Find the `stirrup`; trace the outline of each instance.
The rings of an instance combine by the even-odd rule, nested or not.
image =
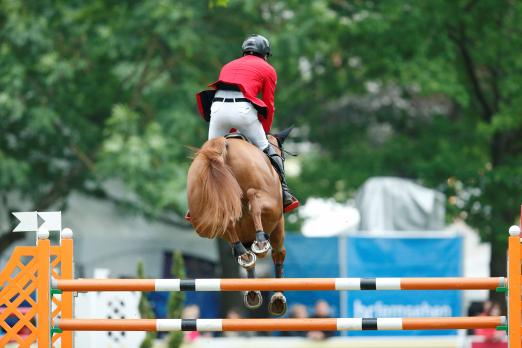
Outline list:
[[[300,206],[300,204],[299,200],[295,199],[292,203],[285,207],[284,207],[283,211],[284,213],[288,213],[292,211]]]

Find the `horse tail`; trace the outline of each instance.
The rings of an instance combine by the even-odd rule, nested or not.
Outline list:
[[[224,137],[220,137],[207,141],[204,145],[196,154],[194,162],[201,161],[200,169],[199,173],[193,173],[189,172],[189,175],[194,175],[192,187],[189,187],[189,207],[193,221],[194,226],[199,235],[209,238],[219,237],[225,234],[229,225],[235,223],[242,216],[242,190],[230,167],[226,162],[227,152],[227,143]],[[194,194],[190,194],[190,190],[194,190]]]

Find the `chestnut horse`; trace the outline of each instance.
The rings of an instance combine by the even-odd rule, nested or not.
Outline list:
[[[279,177],[266,155],[255,146],[242,139],[219,137],[208,141],[197,152],[188,172],[187,193],[191,222],[199,236],[207,238],[221,238],[230,243],[239,265],[246,269],[249,278],[255,278],[255,257],[265,257],[271,247],[276,279],[282,277],[285,256],[284,237],[284,223],[281,186]],[[269,311],[276,316],[286,313],[286,299],[282,292],[275,292],[269,303]],[[258,308],[262,303],[262,294],[258,291],[249,291],[244,294],[245,305],[251,309]],[[269,141],[277,145],[277,139],[269,134]],[[281,144],[288,133],[278,137]],[[250,246],[251,251],[244,246]]]

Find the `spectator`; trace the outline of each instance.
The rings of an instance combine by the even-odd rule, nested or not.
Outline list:
[[[495,328],[489,328],[485,329],[475,329],[475,335],[480,336],[484,338],[484,342],[494,343],[502,341],[505,335],[504,332],[496,330]],[[491,301],[487,301],[484,306],[484,312],[480,315],[485,316],[501,316],[501,308],[499,304]]]
[[[227,332],[222,332],[222,336],[225,337],[250,337],[254,336],[254,333],[250,332],[241,332],[225,331]],[[237,308],[233,308],[229,309],[226,315],[226,319],[240,319],[242,318],[241,311]]]
[[[324,300],[318,300],[314,307],[314,311],[313,318],[331,318],[331,310],[329,304]],[[311,331],[307,333],[307,337],[313,340],[317,340],[317,341],[326,339],[331,337],[335,335],[335,331]]]
[[[483,315],[483,314],[490,305],[491,301],[472,301],[469,306],[467,312],[467,316],[470,317],[479,316]],[[475,335],[475,330],[473,329],[467,329],[466,332],[467,335]]]
[[[200,315],[200,309],[198,305],[192,304],[194,305],[189,305],[184,308],[182,314],[182,319],[199,319]],[[196,331],[187,331],[184,336],[184,340],[186,343],[190,343],[196,340],[201,336],[210,336],[207,334],[201,334],[200,332]]]
[[[305,305],[301,304],[295,304],[290,308],[290,312],[289,316],[290,318],[301,319],[309,318],[308,311]],[[303,331],[283,331],[282,333],[281,331],[281,336],[288,337],[305,337],[307,336],[307,332]]]
[[[495,304],[494,302],[490,300],[486,300],[483,304],[483,308],[481,314],[479,315],[484,316],[485,316],[489,315],[490,311],[491,311]]]

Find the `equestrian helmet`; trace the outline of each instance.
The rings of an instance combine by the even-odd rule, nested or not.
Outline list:
[[[252,54],[257,55],[263,57],[267,57],[271,56],[271,46],[269,41],[266,37],[257,34],[253,34],[244,41],[242,45],[242,50],[243,54]]]

